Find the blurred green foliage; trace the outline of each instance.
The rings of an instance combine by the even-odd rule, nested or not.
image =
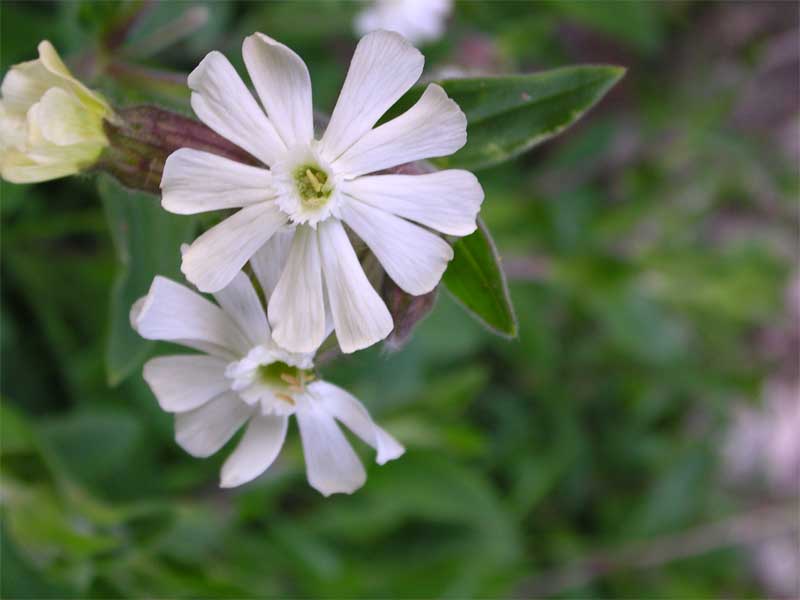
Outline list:
[[[322,368],[326,378],[352,390],[409,450],[401,460],[370,469],[367,485],[355,494],[325,499],[306,485],[298,436],[291,434],[280,460],[257,482],[229,492],[215,486],[224,454],[202,461],[183,454],[173,442],[170,417],[160,411],[138,372],[109,388],[104,360],[110,333],[121,378],[143,350],[121,323],[108,322],[110,303],[128,301],[144,283],[127,280],[118,259],[145,247],[152,267],[174,273],[177,257],[162,256],[193,227],[185,218],[154,240],[141,240],[137,228],[156,205],[155,200],[108,193],[111,183],[86,176],[31,186],[2,185],[2,565],[2,597],[498,597],[535,595],[540,574],[598,551],[705,523],[748,507],[748,500],[731,493],[718,481],[718,445],[733,399],[756,397],[775,360],[758,344],[758,333],[776,324],[796,252],[797,166],[781,134],[797,115],[797,69],[776,85],[770,65],[774,40],[797,22],[796,4],[557,2],[459,2],[445,39],[423,49],[431,75],[446,66],[475,72],[517,73],[580,63],[622,64],[629,69],[625,82],[568,134],[514,160],[478,173],[487,195],[482,213],[503,256],[518,317],[519,339],[510,342],[490,335],[445,293],[404,350],[390,355],[375,347]],[[140,4],[104,2],[2,3],[2,69],[34,57],[37,40],[49,38],[84,78],[119,105],[148,101],[188,110],[185,88],[167,83],[146,87],[135,75],[111,78],[103,67],[119,57],[140,67],[186,73],[211,49],[221,49],[239,67],[242,37],[258,29],[290,45],[310,64],[317,108],[331,110],[355,42],[350,23],[359,5],[346,2],[226,2],[153,4],[112,54],[102,49]],[[563,597],[741,597],[759,594],[741,553],[722,550],[644,571],[624,570],[554,591]],[[206,24],[178,41],[164,38],[164,28],[197,4],[210,11]],[[794,101],[787,115],[757,95],[769,82]]]

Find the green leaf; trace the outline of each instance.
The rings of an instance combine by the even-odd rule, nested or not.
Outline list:
[[[587,66],[561,68],[532,74],[443,80],[437,82],[466,114],[468,139],[466,145],[452,156],[432,160],[440,168],[480,169],[506,161],[552,138],[574,123],[590,108],[623,76],[625,69],[614,66]],[[398,115],[412,105],[421,95],[427,85],[417,85],[395,105],[386,118]]]
[[[116,250],[120,263],[119,271],[111,291],[109,335],[106,352],[106,370],[109,383],[115,385],[120,382],[143,362],[151,350],[153,342],[143,339],[131,329],[129,318],[130,308],[137,299],[146,294],[155,275],[159,274],[174,278],[179,275],[180,245],[189,239],[194,223],[193,219],[171,214],[162,209],[157,198],[142,192],[131,192],[109,177],[103,175],[98,185]]]
[[[505,277],[495,245],[486,226],[479,219],[477,231],[455,242],[453,246],[454,257],[443,277],[444,284],[454,297],[475,317],[496,334],[514,338],[517,333],[517,321],[508,291]]]
[[[7,456],[8,454],[32,452],[35,448],[35,444],[32,431],[24,415],[4,398],[0,404],[0,439],[2,439],[2,447],[0,447],[0,456]]]
[[[56,452],[59,461],[67,471],[83,482],[92,484],[119,477],[120,469],[127,466],[142,458],[136,454],[141,450],[143,433],[141,423],[127,412],[94,409],[90,412],[76,412],[50,419],[39,428],[43,440]]]

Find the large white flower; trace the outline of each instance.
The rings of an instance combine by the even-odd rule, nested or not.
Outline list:
[[[114,117],[111,108],[100,95],[88,89],[71,74],[50,42],[44,41],[38,45],[39,59],[14,65],[3,78],[1,89],[0,112],[0,170],[4,179],[16,183],[38,182],[73,174],[92,165],[108,142],[103,130],[103,119]]]
[[[450,155],[466,143],[466,117],[439,85],[429,85],[416,104],[405,113],[374,128],[379,118],[420,78],[424,57],[399,34],[382,31],[365,36],[357,46],[342,91],[323,137],[314,139],[310,77],[305,64],[293,51],[259,32],[245,39],[243,46],[244,61],[265,110],[260,107],[227,59],[218,52],[209,53],[188,78],[193,110],[207,125],[260,160],[270,169],[245,165],[194,149],[180,149],[167,159],[162,180],[163,207],[181,215],[234,207],[242,209],[200,236],[183,256],[182,271],[202,291],[214,292],[224,287],[258,250],[267,245],[267,255],[288,256],[267,310],[275,342],[293,352],[312,352],[322,343],[325,334],[326,312],[330,313],[341,349],[347,353],[372,345],[390,333],[393,323],[386,306],[368,280],[344,228],[344,223],[368,246],[397,285],[412,295],[426,294],[437,285],[453,253],[449,244],[427,228],[458,237],[473,232],[484,193],[475,176],[465,170],[447,170],[423,175],[369,174],[421,159]],[[274,240],[277,231],[290,231],[290,245]]]
[[[377,451],[376,461],[381,464],[400,456],[405,450],[392,436],[375,424],[362,404],[346,391],[329,383],[313,380],[311,355],[287,353],[273,342],[261,302],[248,277],[240,271],[224,289],[215,294],[217,305],[184,286],[161,276],[155,278],[148,294],[137,302],[131,310],[131,323],[138,333],[148,339],[169,341],[198,350],[200,354],[161,356],[151,360],[144,366],[144,377],[164,410],[175,414],[176,442],[192,456],[206,457],[216,452],[247,422],[247,428],[238,445],[221,468],[221,487],[232,487],[248,482],[264,472],[276,458],[284,442],[290,415],[297,418],[303,446],[309,483],[323,494],[350,493],[363,485],[366,477],[364,468],[336,422],[341,422]],[[266,292],[270,291],[269,274],[261,282]]]
[[[355,23],[356,32],[361,35],[380,29],[384,29],[398,32],[414,43],[420,43],[434,41],[442,36],[446,28],[446,22],[452,10],[452,0],[374,0],[356,16]]]

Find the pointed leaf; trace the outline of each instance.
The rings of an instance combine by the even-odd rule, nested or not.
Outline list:
[[[508,291],[507,284],[494,243],[488,230],[483,222],[479,219],[477,231],[456,241],[453,246],[455,256],[443,277],[444,284],[454,297],[474,316],[491,330],[499,335],[513,337],[517,336],[517,321]]]
[[[455,168],[478,169],[488,167],[510,159],[557,135],[577,121],[590,108],[603,97],[624,74],[626,69],[614,66],[581,65],[522,75],[456,79],[437,81],[466,114],[468,122],[468,140],[466,145],[453,156],[432,160],[440,168]],[[427,84],[413,87],[392,109],[384,120],[400,114],[411,106],[421,95]]]

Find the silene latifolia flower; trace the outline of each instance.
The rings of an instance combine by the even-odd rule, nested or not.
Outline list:
[[[362,404],[341,388],[313,378],[311,355],[285,352],[273,342],[261,302],[248,277],[239,272],[226,287],[215,294],[217,305],[184,286],[161,276],[155,278],[148,294],[134,305],[131,312],[132,326],[143,338],[169,341],[198,350],[202,353],[156,357],[144,366],[144,377],[164,410],[175,414],[176,442],[192,456],[206,457],[215,453],[247,422],[247,428],[236,448],[221,468],[221,487],[233,487],[250,481],[265,471],[277,457],[284,442],[290,416],[295,415],[299,426],[309,483],[323,494],[350,493],[363,485],[366,477],[364,467],[335,421],[341,422],[365,442],[376,449],[379,465],[399,457],[405,450],[392,436],[375,424]],[[271,283],[267,272],[261,286],[268,292]]]
[[[259,106],[228,60],[219,52],[210,52],[188,78],[193,110],[206,125],[251,154],[269,168],[254,167],[192,149],[182,148],[168,157],[161,182],[164,209],[181,214],[236,208],[242,209],[201,235],[183,256],[182,271],[201,291],[214,292],[226,286],[261,247],[284,269],[269,300],[268,317],[275,342],[292,352],[313,352],[326,334],[326,314],[330,314],[341,350],[351,352],[371,345],[387,336],[394,326],[388,309],[365,275],[344,225],[367,245],[389,276],[403,291],[416,296],[433,290],[454,254],[449,244],[429,229],[459,237],[474,232],[483,191],[475,176],[465,170],[447,170],[420,175],[374,173],[416,160],[450,155],[466,143],[466,116],[438,85],[430,84],[416,103],[403,114],[376,127],[377,120],[420,78],[425,58],[398,33],[381,31],[366,35],[357,46],[341,92],[324,135],[317,141],[313,130],[311,81],[306,65],[292,50],[259,32],[244,39],[243,59],[263,107]]]
[[[73,77],[50,42],[44,41],[38,45],[39,59],[14,65],[2,80],[0,105],[0,168],[3,179],[16,183],[39,182],[74,174],[94,164],[108,142],[103,130],[103,120],[113,116],[111,108],[100,95],[90,90]]]
[[[444,34],[447,20],[452,10],[452,0],[374,0],[355,17],[355,30],[360,36],[381,29],[396,31],[414,43],[422,43],[436,41]]]

